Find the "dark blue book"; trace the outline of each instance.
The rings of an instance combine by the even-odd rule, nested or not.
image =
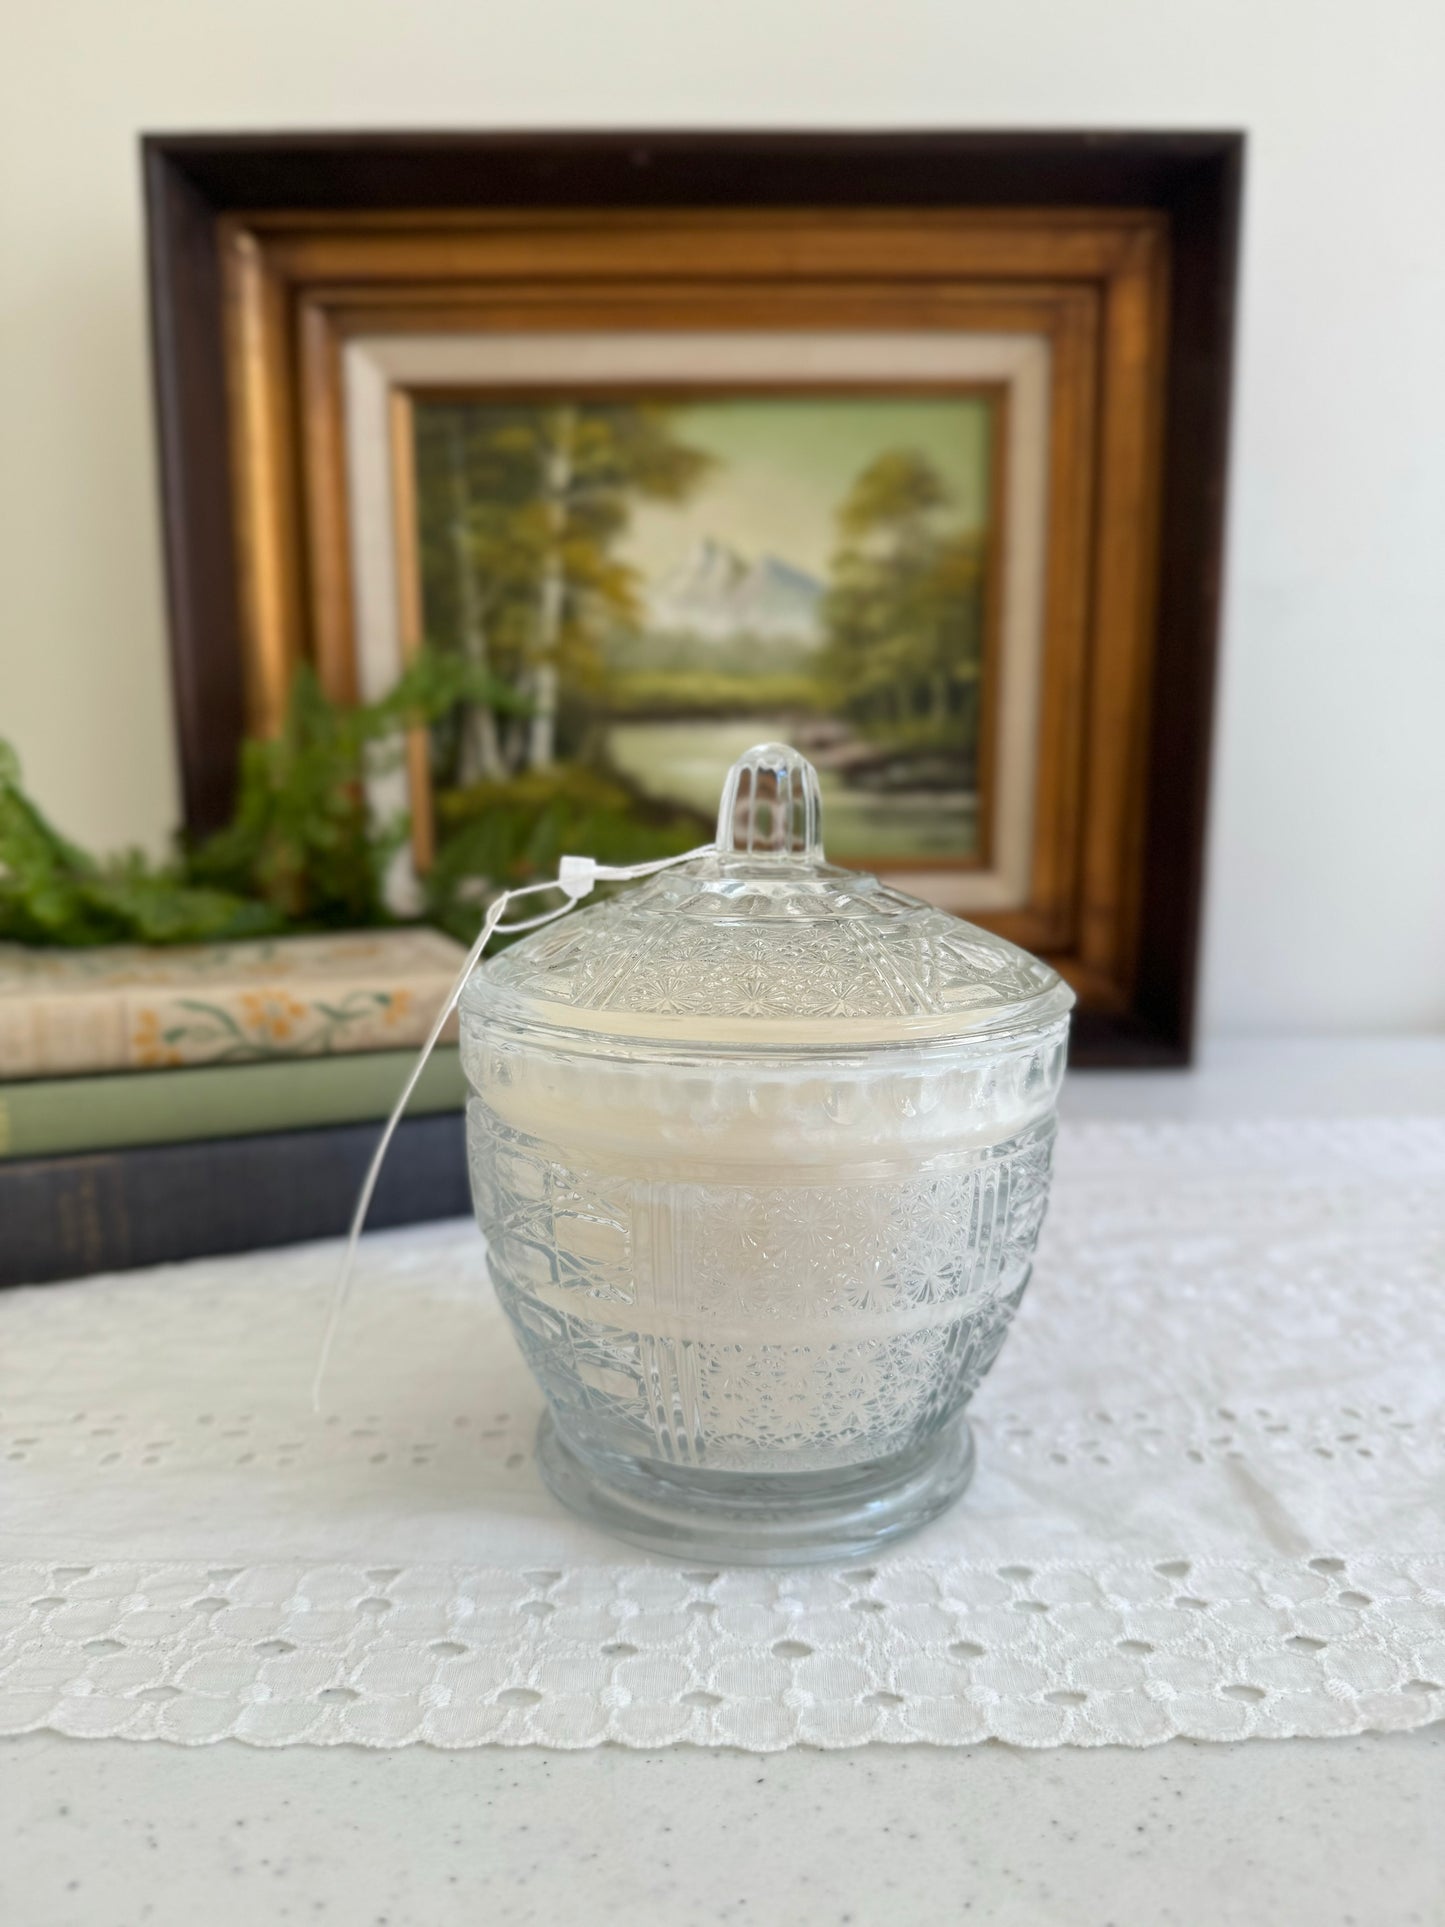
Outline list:
[[[381,1126],[368,1123],[0,1163],[0,1286],[41,1283],[89,1274],[270,1247],[344,1234]],[[393,1141],[368,1218],[370,1229],[468,1214],[470,1210],[463,1117],[453,1112],[405,1119]]]

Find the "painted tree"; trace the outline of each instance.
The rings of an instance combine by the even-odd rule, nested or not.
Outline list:
[[[507,677],[530,710],[504,732],[495,720],[463,738],[457,780],[551,767],[556,755],[559,710],[563,690],[584,692],[601,679],[603,643],[612,627],[636,619],[636,582],[615,551],[637,502],[685,500],[709,465],[709,458],[675,438],[668,407],[648,403],[562,402],[455,405],[418,410],[418,462],[423,514],[423,576],[429,634],[439,643],[450,637],[470,658]]]
[[[423,403],[415,414],[423,598],[428,644],[442,652],[456,652],[515,691],[520,681],[519,613],[531,595],[536,562],[527,552],[525,519],[526,477],[498,443],[486,410]],[[504,778],[509,768],[503,720],[491,705],[470,705],[437,734],[443,778],[458,785]]]
[[[939,471],[920,453],[905,449],[884,452],[859,473],[838,511],[839,543],[825,606],[826,639],[822,667],[836,703],[863,733],[919,747],[954,748],[969,739],[968,719],[975,707],[981,651],[982,557],[977,536],[949,522],[950,497]]]
[[[487,499],[477,502],[467,461],[465,428],[461,416],[454,413],[445,424],[450,488],[448,532],[452,551],[457,601],[458,637],[463,655],[482,671],[491,669],[488,636],[492,575],[477,571],[472,554],[478,545],[491,546]],[[489,704],[468,706],[461,721],[458,779],[465,784],[480,779],[495,780],[504,773],[496,713]]]

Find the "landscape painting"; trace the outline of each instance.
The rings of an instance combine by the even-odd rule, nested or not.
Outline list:
[[[984,857],[980,790],[987,773],[998,506],[998,392],[986,388],[938,394],[414,396],[411,417],[417,560],[425,639],[432,649],[463,652],[495,687],[495,700],[469,708],[432,736],[431,762],[438,861],[507,881],[551,861],[564,845],[620,861],[686,848],[710,834],[725,769],[748,744],[774,738],[797,744],[820,769],[829,857],[874,868],[975,866]]]

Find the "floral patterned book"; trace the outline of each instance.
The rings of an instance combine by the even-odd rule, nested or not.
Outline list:
[[[460,945],[435,930],[405,929],[155,949],[133,946],[61,951],[0,944],[0,1081],[96,1072],[266,1061],[280,1058],[420,1047],[466,954]]]

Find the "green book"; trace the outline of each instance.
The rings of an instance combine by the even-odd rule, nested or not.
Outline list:
[[[0,1087],[0,1160],[227,1137],[383,1119],[389,1113],[416,1058],[412,1050],[401,1050],[249,1063],[19,1081]],[[467,1090],[456,1047],[435,1050],[408,1108],[408,1115],[464,1109]]]

